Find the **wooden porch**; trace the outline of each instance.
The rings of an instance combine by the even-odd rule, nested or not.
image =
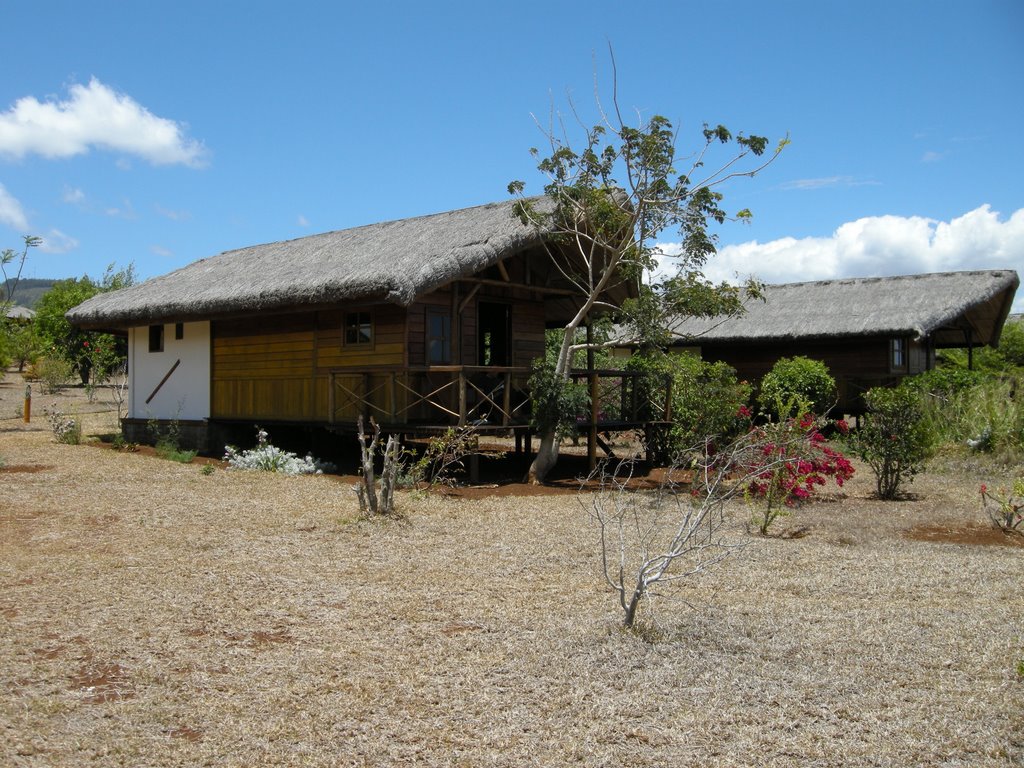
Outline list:
[[[443,365],[416,367],[380,367],[332,370],[329,374],[328,403],[328,427],[336,431],[345,432],[354,431],[359,417],[375,420],[385,432],[399,432],[407,434],[435,434],[451,427],[471,427],[482,434],[513,434],[518,447],[521,437],[527,437],[527,453],[531,431],[529,381],[532,371],[529,367]],[[589,415],[576,421],[577,434],[586,437],[592,463],[596,462],[598,447],[611,456],[611,450],[601,435],[650,427],[671,420],[670,404],[653,422],[644,412],[638,372],[615,370],[577,370],[571,372],[572,381],[588,385],[591,403]],[[670,395],[662,401],[671,404]]]

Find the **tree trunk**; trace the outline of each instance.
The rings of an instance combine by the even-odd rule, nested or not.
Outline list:
[[[558,458],[559,444],[555,428],[541,434],[539,447],[527,475],[528,482],[535,485],[542,485],[548,473],[555,465]]]

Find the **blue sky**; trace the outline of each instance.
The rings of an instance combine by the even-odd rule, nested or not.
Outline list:
[[[232,248],[506,199],[509,180],[526,180],[528,191],[540,191],[542,181],[527,150],[543,141],[530,113],[544,116],[570,92],[586,120],[593,121],[594,70],[606,96],[610,87],[607,42],[616,50],[621,105],[642,115],[664,114],[680,128],[680,151],[694,148],[704,121],[792,142],[778,161],[754,180],[738,179],[723,189],[729,209],[751,208],[754,221],[719,228],[720,254],[707,268],[712,277],[753,274],[772,282],[975,268],[1024,268],[1024,88],[1024,4],[1020,0],[748,3],[472,2],[446,3],[82,2],[0,2],[6,56],[0,80],[0,247],[17,247],[23,234],[42,235],[45,249],[33,252],[25,274],[36,277],[99,276],[112,261],[148,278]]]

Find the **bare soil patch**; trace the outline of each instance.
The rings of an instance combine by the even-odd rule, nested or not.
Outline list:
[[[989,525],[976,497],[979,483],[1006,483],[998,474],[921,474],[912,486],[917,498],[889,504],[873,499],[867,472],[827,499],[795,511],[769,539],[748,534],[743,504],[730,509],[729,537],[744,548],[714,569],[660,591],[643,633],[623,633],[615,600],[601,581],[596,531],[570,485],[540,496],[513,495],[501,485],[457,498],[411,491],[398,495],[406,522],[360,520],[345,479],[213,472],[144,455],[54,444],[48,430],[0,419],[0,452],[10,466],[40,467],[38,471],[5,473],[0,519],[0,763],[13,766],[210,765],[395,766],[747,766],[1013,766],[1024,762],[1024,683],[1015,670],[1024,655],[1021,549],[969,540]],[[110,414],[84,414],[89,433],[112,432]],[[956,540],[922,539],[915,532],[942,528]]]

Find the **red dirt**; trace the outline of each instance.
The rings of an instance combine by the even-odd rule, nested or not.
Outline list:
[[[0,474],[15,473],[21,473],[32,474],[42,472],[53,468],[52,466],[44,465],[13,465],[9,466],[0,467]]]
[[[940,525],[918,525],[906,532],[904,537],[915,540],[930,542],[962,544],[976,546],[1003,546],[1024,548],[1024,536],[1008,534],[994,527],[979,525],[968,525],[960,527],[952,527]]]

